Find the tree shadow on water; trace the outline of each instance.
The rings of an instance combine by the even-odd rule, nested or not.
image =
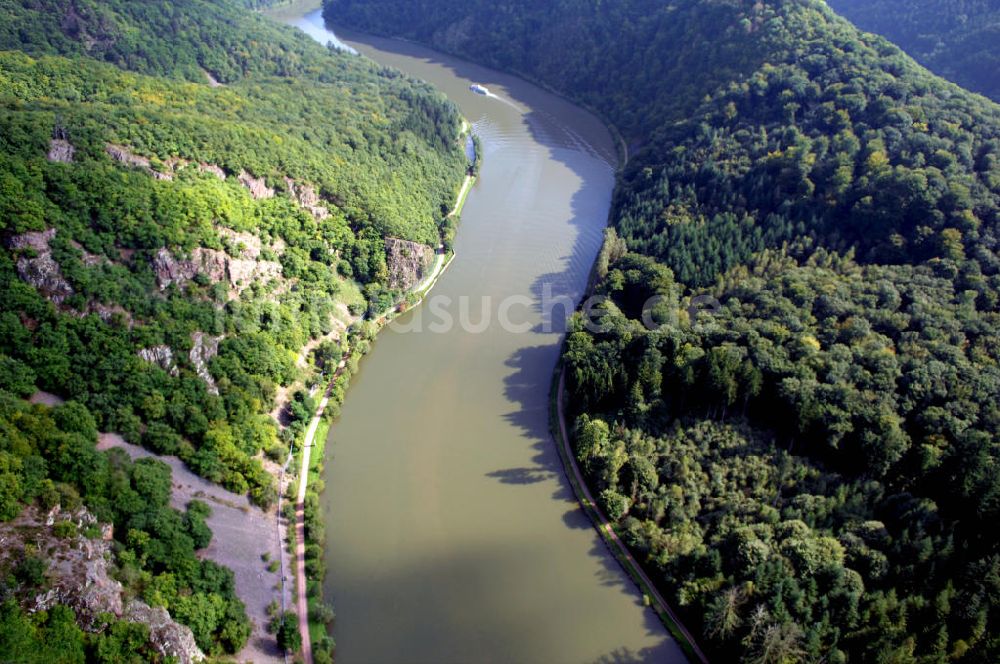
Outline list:
[[[531,466],[496,470],[486,475],[510,484],[534,484],[561,478],[553,497],[560,500],[574,500],[566,480],[562,478],[563,468],[549,428],[548,405],[548,395],[554,366],[559,350],[555,345],[522,347],[505,362],[506,366],[515,370],[504,379],[504,396],[516,407],[503,417],[522,432],[530,442],[533,453]]]
[[[654,662],[665,662],[660,648],[650,647],[637,650],[623,646],[612,651],[594,660],[594,664],[642,664]]]
[[[549,480],[553,477],[552,473],[544,469],[529,467],[520,467],[494,471],[486,474],[486,476],[496,479],[505,484],[535,484]]]

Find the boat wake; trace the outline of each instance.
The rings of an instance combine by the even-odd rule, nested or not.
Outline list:
[[[497,100],[515,109],[520,113],[525,112],[518,105],[508,99],[499,96],[492,92],[487,92],[485,96],[489,98]]]

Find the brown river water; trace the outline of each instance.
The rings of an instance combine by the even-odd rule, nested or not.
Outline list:
[[[456,242],[456,257],[422,306],[399,319],[382,332],[354,380],[326,448],[327,596],[337,613],[334,631],[337,662],[684,662],[681,651],[611,555],[576,502],[563,470],[548,424],[549,391],[564,326],[560,322],[582,294],[605,227],[614,180],[616,150],[607,129],[591,114],[522,80],[411,44],[337,30],[340,40],[370,58],[432,83],[458,105],[482,142],[482,174],[467,200]],[[314,1],[287,7],[274,14],[324,43],[332,40]],[[472,82],[488,86],[491,97],[470,92]]]

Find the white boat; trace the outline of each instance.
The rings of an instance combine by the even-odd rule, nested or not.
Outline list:
[[[472,84],[469,89],[478,94],[484,95],[488,95],[490,91],[486,87],[479,84]]]

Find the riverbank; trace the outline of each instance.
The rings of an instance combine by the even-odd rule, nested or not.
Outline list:
[[[444,273],[455,258],[455,252],[439,251],[435,256],[435,261],[429,273],[407,293],[415,295],[417,299],[409,308],[419,305]],[[450,218],[460,218],[466,200],[477,178],[469,173],[465,178],[458,194],[456,204],[446,217]],[[467,123],[463,123],[463,127],[468,128]]]
[[[312,468],[311,455],[315,436],[320,426],[321,419],[330,400],[329,389],[324,394],[308,427],[303,441],[301,458],[300,475],[295,505],[295,545],[296,607],[301,643],[301,653],[303,660],[307,663],[313,662],[312,645],[312,635],[310,631],[310,616],[308,594],[308,586],[305,573],[306,566],[305,553],[305,500]],[[333,380],[340,376],[346,363],[342,360]],[[321,449],[316,457],[321,458]]]
[[[321,556],[323,551],[318,537],[306,538],[306,501],[310,485],[314,486],[322,471],[326,440],[331,423],[323,420],[332,397],[338,410],[362,355],[366,354],[377,333],[397,315],[419,305],[434,286],[455,257],[454,251],[447,254],[442,251],[436,254],[434,263],[429,273],[407,293],[407,297],[417,296],[416,302],[403,299],[370,323],[375,327],[361,337],[363,346],[356,343],[356,338],[349,334],[343,355],[333,376],[327,385],[303,438],[299,466],[299,481],[294,503],[294,541],[295,601],[301,645],[300,654],[307,664],[313,662],[313,643],[318,635],[325,635],[329,625],[317,616],[323,603],[321,580],[315,581],[312,590],[306,575],[306,544],[315,544]],[[446,218],[459,218],[476,176],[468,174],[463,181],[453,207]],[[465,138],[472,127],[463,119],[460,140]],[[317,497],[317,510],[320,491],[314,492]],[[315,517],[321,519],[321,513]]]
[[[467,197],[476,178],[475,176],[470,174],[466,176],[458,195],[457,201],[455,206],[449,214],[448,217],[453,217],[460,216]]]
[[[645,601],[652,607],[668,630],[681,646],[689,659],[708,664],[708,660],[689,631],[626,547],[592,495],[580,470],[572,450],[564,410],[566,398],[565,387],[565,368],[561,364],[556,367],[553,377],[552,401],[550,405],[552,420],[558,425],[553,427],[552,433],[564,465],[564,471],[581,505],[610,551],[639,589]]]

